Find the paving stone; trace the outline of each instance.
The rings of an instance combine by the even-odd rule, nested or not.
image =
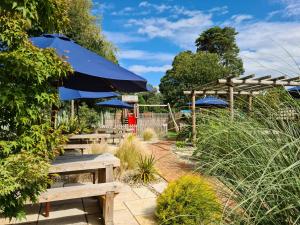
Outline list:
[[[40,220],[38,221],[38,225],[87,225],[87,223],[85,215],[76,215],[72,216],[68,215],[63,216],[65,217],[57,218],[50,218],[50,217],[45,220]]]
[[[146,199],[142,199],[131,201],[126,201],[125,204],[129,209],[130,211],[134,216],[139,215],[145,215],[154,214],[154,213],[156,206],[156,198],[150,198]]]
[[[132,191],[132,188],[127,184],[122,184],[122,185],[119,192],[120,193],[128,192]]]
[[[91,214],[87,215],[88,225],[103,225],[103,221],[104,223],[103,219],[99,216],[99,212],[98,214]]]
[[[120,201],[128,201],[141,199],[131,190],[127,192],[122,192],[116,195],[114,199],[115,199],[115,202]]]
[[[20,224],[25,225],[33,223],[36,223],[38,219],[39,209],[40,211],[40,205],[38,204],[34,204],[32,205],[26,205],[25,208],[26,215],[26,219],[22,220],[22,221],[14,219],[11,221],[7,220],[9,219],[3,220],[5,219],[1,220],[0,218],[0,224]]]
[[[124,203],[125,202],[121,201],[117,200],[118,201],[114,200],[114,210],[122,210],[127,209],[127,208]]]
[[[156,196],[155,194],[146,187],[141,187],[137,188],[133,188],[133,191],[141,198],[155,198]]]
[[[157,183],[149,185],[154,189],[154,190],[161,194],[166,188],[168,185],[169,184],[165,181],[164,181]]]
[[[140,216],[135,216],[135,217],[139,224],[144,225],[156,225],[158,224],[155,219],[155,216],[153,215],[138,215]]]
[[[49,217],[45,217],[44,215],[40,215],[39,217],[39,221],[44,220],[72,217],[75,216],[84,215],[85,213],[83,208],[82,201],[81,199],[73,199],[75,200],[70,200],[54,202],[50,203],[50,213]],[[44,213],[44,209],[43,207],[41,213]],[[44,203],[43,206],[44,208]]]
[[[114,225],[139,225],[139,224],[134,217],[129,211],[127,208],[126,210],[122,210],[114,211]]]

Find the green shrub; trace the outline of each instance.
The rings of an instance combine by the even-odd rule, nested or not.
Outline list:
[[[143,133],[143,140],[145,141],[149,141],[153,139],[156,135],[154,130],[150,128],[146,128]]]
[[[147,183],[148,183],[155,180],[156,179],[155,174],[156,176],[157,172],[155,168],[155,159],[153,155],[149,156],[142,156],[141,154],[138,164],[138,169],[137,173],[134,177],[134,180],[137,182],[142,181],[140,182]]]
[[[160,223],[166,225],[192,225],[209,224],[213,224],[217,223],[220,219],[221,212],[221,208],[219,203],[213,190],[208,183],[198,176],[190,175],[186,175],[173,182],[169,184],[166,190],[161,194],[157,200],[157,204],[156,215]]]

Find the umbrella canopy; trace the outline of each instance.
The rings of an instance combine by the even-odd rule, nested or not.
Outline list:
[[[59,87],[59,96],[62,101],[74,100],[79,99],[89,99],[106,98],[115,97],[119,96],[119,94],[112,92],[89,92],[76,90],[63,87]]]
[[[300,98],[300,87],[298,86],[288,89],[289,94],[294,98]]]
[[[114,99],[110,100],[102,102],[96,103],[96,105],[101,106],[114,108],[118,108],[133,109],[133,106],[122,101],[118,99]]]
[[[195,102],[196,106],[203,107],[203,108],[208,107],[218,107],[223,108],[228,107],[229,104],[225,101],[219,98],[218,98],[211,96],[206,96],[208,97],[204,97],[200,99],[199,99]],[[190,105],[193,103],[188,103],[188,105]]]
[[[112,91],[117,90],[123,92],[136,92],[147,91],[147,81],[143,78],[110,61],[79,45],[65,36],[58,34],[45,34],[45,35],[30,38],[30,39],[34,45],[40,48],[54,48],[57,54],[67,61],[73,68],[76,73],[63,81],[63,86],[69,88],[85,91]]]

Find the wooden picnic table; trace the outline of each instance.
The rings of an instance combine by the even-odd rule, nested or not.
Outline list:
[[[100,133],[113,133],[111,134],[120,133],[132,133],[133,129],[134,128],[115,128],[111,127],[113,128],[97,128],[97,132]]]
[[[110,134],[101,133],[103,134],[96,133],[92,133],[94,134],[79,134],[73,135],[69,137],[69,140],[93,140],[106,139],[110,137]]]
[[[118,182],[114,182],[114,178],[113,169],[120,166],[120,160],[108,152],[100,155],[84,155],[78,156],[74,155],[62,156],[58,156],[52,163],[49,169],[49,175],[54,174],[72,174],[89,172],[93,171],[98,173],[97,183],[93,179],[93,184],[80,184],[76,186],[49,189],[39,196],[38,202],[45,203],[45,213],[46,217],[49,216],[50,208],[50,202],[55,201],[59,201],[68,199],[81,198],[95,196],[99,196],[100,203],[103,207],[103,214],[105,225],[113,225],[113,201],[115,194],[120,190],[120,185]]]

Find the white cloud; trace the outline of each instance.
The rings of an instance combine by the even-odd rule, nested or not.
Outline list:
[[[111,15],[118,16],[126,16],[131,15],[131,14],[134,10],[134,8],[130,7],[127,7],[123,8],[123,9],[119,11],[115,11],[111,13]]]
[[[148,60],[158,62],[164,61],[165,62],[169,62],[173,60],[174,56],[174,54],[158,52],[150,52],[139,50],[123,50],[119,52],[119,58],[122,59],[127,59],[144,60]]]
[[[151,73],[155,72],[159,72],[163,73],[169,69],[171,69],[171,65],[154,66],[135,65],[133,65],[129,67],[129,70],[135,72],[133,73],[142,74]]]
[[[146,1],[142,1],[139,5],[139,7],[150,8],[151,8],[155,9],[157,13],[161,13],[172,8],[172,6],[164,4],[159,4],[161,5],[155,4],[153,4]]]
[[[170,39],[174,43],[178,45],[183,48],[188,48],[190,49],[194,47],[194,42],[198,35],[205,29],[214,24],[211,19],[211,15],[204,14],[200,11],[199,11],[193,15],[187,18],[183,18],[172,20],[168,18],[164,17],[158,18],[146,18],[138,20],[136,19],[132,19],[128,21],[128,24],[132,26],[134,25],[138,27],[137,33],[141,34],[146,35],[150,38],[154,38],[158,37]]]
[[[239,15],[234,15],[230,18],[234,21],[235,24],[239,24],[247,20],[249,20],[253,18],[253,17],[252,15],[244,14],[237,14]]]
[[[241,57],[243,58],[246,74],[253,73],[260,75],[266,74],[275,75],[285,74],[290,76],[299,75],[300,71],[298,67],[300,64],[300,23],[296,22],[258,22],[250,24],[245,24],[237,27],[239,34],[237,38],[237,42],[241,50]]]
[[[216,13],[220,15],[224,15],[228,13],[229,11],[227,6],[224,6],[220,7],[215,7],[209,10],[210,13]]]
[[[115,44],[120,44],[136,42],[142,42],[147,41],[147,38],[131,34],[127,34],[122,32],[115,32],[105,31],[103,32],[107,39]]]
[[[300,15],[300,1],[298,0],[280,0],[286,5],[284,11],[284,12],[287,17],[299,17]]]

